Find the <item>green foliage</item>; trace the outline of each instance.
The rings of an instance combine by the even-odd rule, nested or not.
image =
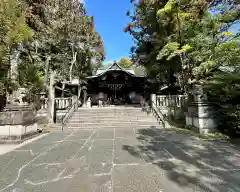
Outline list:
[[[239,119],[240,115],[240,107],[239,103],[240,91],[240,76],[239,72],[226,71],[224,72],[218,72],[213,75],[206,83],[205,86],[206,91],[209,93],[208,97],[210,101],[216,104],[216,113],[214,114],[216,119],[219,124],[219,127],[221,131],[231,136],[233,136],[240,131],[240,123]]]
[[[239,34],[235,34],[230,31],[231,27],[240,19],[239,10],[236,1],[229,1],[215,0],[215,1],[201,0],[167,1],[159,0],[153,1],[142,1],[134,4],[134,15],[130,15],[132,22],[124,29],[132,35],[136,43],[132,50],[132,57],[147,68],[149,74],[160,86],[165,85],[175,86],[177,82],[183,93],[188,94],[192,91],[193,84],[200,84],[205,85],[210,93],[212,101],[220,106],[223,122],[228,118],[232,124],[228,123],[227,127],[234,127],[235,120],[240,117],[238,105],[234,104],[236,98],[240,96],[238,90],[239,82],[235,77],[240,76],[239,71],[240,56],[239,41]],[[210,14],[209,9],[215,10],[219,14]],[[225,96],[227,98],[219,100],[219,95]],[[221,78],[218,76],[221,70]],[[231,86],[234,81],[235,86]],[[235,128],[240,126],[235,124]],[[232,69],[227,72],[226,69]]]
[[[99,66],[104,58],[104,53],[103,44],[101,38],[94,28],[93,22],[93,18],[87,15],[83,4],[76,0],[71,1],[65,0],[60,1],[58,0],[45,1],[31,0],[5,0],[0,2],[0,36],[1,40],[0,45],[0,91],[4,90],[3,95],[7,91],[11,91],[19,86],[27,88],[28,92],[28,100],[32,102],[36,102],[41,91],[49,88],[49,73],[55,71],[57,75],[56,80],[64,81],[69,80],[69,70],[72,64],[74,64],[72,73],[74,77],[80,78],[83,82],[85,76],[90,74],[94,68]],[[17,52],[18,76],[17,81],[13,82],[8,75],[11,67],[11,57],[15,51]],[[17,49],[20,44],[21,49]],[[73,57],[76,52],[76,58]]]
[[[33,34],[32,30],[28,27],[25,21],[26,10],[22,8],[21,4],[19,1],[13,0],[7,0],[5,1],[1,1],[0,4],[0,60],[0,94],[4,95],[7,89],[8,90],[12,90],[16,88],[17,86],[15,82],[12,82],[8,74],[8,71],[10,67],[10,56],[15,48],[16,44],[20,43],[27,40],[31,38]]]
[[[131,60],[127,58],[124,57],[122,58],[117,62],[118,64],[119,65],[124,68],[130,68],[132,65],[133,64]]]

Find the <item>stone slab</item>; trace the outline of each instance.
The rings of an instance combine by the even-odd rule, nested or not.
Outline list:
[[[2,156],[0,156],[0,176],[1,174],[0,181],[0,187],[7,186],[17,178],[17,174],[20,168],[25,164],[34,158],[30,151],[13,151],[11,152],[6,154]]]
[[[138,147],[139,144],[140,143],[135,140],[127,139],[115,139],[114,152],[114,163],[117,164],[121,164],[125,163],[129,164],[136,163],[144,163],[144,161],[141,155],[141,152]]]
[[[133,127],[128,127],[130,128],[115,129],[115,137],[118,138],[136,138],[137,135],[136,134],[134,131]]]
[[[35,161],[35,164],[39,164],[43,162],[48,163],[60,163],[65,162],[72,158],[78,151],[85,142],[84,140],[80,140],[82,141],[75,142],[73,141],[61,143],[55,143],[56,147],[54,147]]]
[[[110,192],[112,187],[111,184],[111,177],[110,175],[94,176],[87,173],[89,172],[86,171],[84,171],[78,174],[72,179],[67,187],[66,191],[75,192],[80,192],[78,191],[85,192]]]
[[[93,135],[92,139],[113,139],[114,137],[114,130],[112,129],[98,129],[94,135]]]
[[[186,136],[175,135],[171,137],[163,131],[142,131],[137,136],[125,139],[110,139],[104,138],[110,133],[110,129],[103,129],[99,133],[97,137],[90,137],[85,130],[77,130],[65,132],[54,132],[44,137],[5,155],[0,157],[0,191],[7,192],[53,191],[70,192],[80,191],[83,192],[142,192],[161,192],[175,191],[178,192],[206,192],[204,191],[218,192],[222,191],[235,192],[239,191],[239,176],[240,171],[238,171],[239,152],[236,147],[229,144],[210,143],[205,141],[198,141],[190,139]],[[231,170],[217,170],[194,166],[199,159],[208,158],[210,153],[217,155],[218,159],[210,159],[217,164],[220,158],[226,160],[233,167],[227,167],[223,164],[222,168],[236,168]],[[144,159],[144,151],[151,152],[153,159]],[[173,160],[169,159],[169,155],[165,150],[172,154],[176,158]],[[142,140],[137,139],[140,134],[146,138]],[[197,144],[206,148],[197,150]],[[70,134],[78,138],[71,140]],[[90,130],[91,133],[97,132],[99,130]],[[192,153],[193,149],[196,149],[197,153]]]
[[[162,187],[160,182],[159,179],[159,172],[151,165],[139,165],[137,166],[115,166],[114,169],[113,173],[114,185],[114,192],[157,192],[162,191]]]
[[[32,109],[27,110],[23,110],[19,109],[18,111],[16,110],[0,112],[0,125],[26,125],[33,124],[35,121],[35,115]]]
[[[83,149],[77,154],[77,158],[83,158],[87,163],[89,167],[88,171],[92,174],[97,174],[108,173],[111,171],[112,165],[113,145],[113,140],[95,140],[93,139],[86,143]]]

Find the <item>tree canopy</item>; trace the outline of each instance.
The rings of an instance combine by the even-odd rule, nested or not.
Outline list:
[[[218,104],[223,109],[223,113],[229,115],[233,118],[238,116],[234,111],[238,111],[237,104],[230,108],[236,100],[234,98],[239,97],[239,74],[240,53],[239,40],[239,33],[233,33],[230,28],[239,23],[240,15],[240,9],[238,1],[226,1],[216,0],[212,1],[204,0],[171,0],[165,1],[161,0],[147,1],[132,1],[134,6],[134,11],[127,13],[133,21],[126,26],[125,31],[131,34],[135,40],[135,44],[132,50],[132,58],[138,61],[139,64],[145,66],[149,74],[159,85],[180,86],[182,94],[190,94],[195,84],[200,84],[204,86],[209,94],[209,99]]]
[[[0,94],[4,94],[18,87],[26,87],[29,91],[29,96],[32,97],[47,88],[49,83],[49,76],[54,70],[57,75],[55,80],[68,81],[74,78],[82,79],[87,75],[91,73],[93,69],[101,65],[104,58],[104,51],[102,39],[95,29],[94,24],[93,17],[87,15],[83,4],[76,0],[70,1],[64,0],[60,1],[56,0],[47,1],[39,0],[7,0],[0,2],[0,35],[1,39],[0,48],[0,90],[5,90]],[[17,64],[17,77],[14,82],[9,75],[10,71],[13,66],[14,60]]]
[[[124,68],[130,68],[133,64],[133,62],[129,59],[125,57],[121,58],[117,63],[119,63],[117,64]]]

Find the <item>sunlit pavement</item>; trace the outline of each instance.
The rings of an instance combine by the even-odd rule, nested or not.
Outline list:
[[[83,192],[176,192],[194,192],[198,191],[209,192],[240,192],[240,157],[239,148],[233,145],[221,143],[203,141],[183,135],[170,132],[163,129],[149,128],[127,127],[125,128],[85,129],[81,128],[69,131],[51,133],[35,141],[4,155],[0,156],[0,192],[52,191]]]

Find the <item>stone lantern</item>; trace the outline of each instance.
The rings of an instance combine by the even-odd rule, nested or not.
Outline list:
[[[201,133],[205,133],[217,131],[216,130],[217,125],[215,120],[214,119],[213,113],[214,111],[211,103],[209,102],[208,102],[206,93],[204,91],[202,86],[200,85],[195,85],[193,91],[193,103],[188,106],[188,110],[186,114],[186,124],[187,126],[191,126],[195,128]]]

